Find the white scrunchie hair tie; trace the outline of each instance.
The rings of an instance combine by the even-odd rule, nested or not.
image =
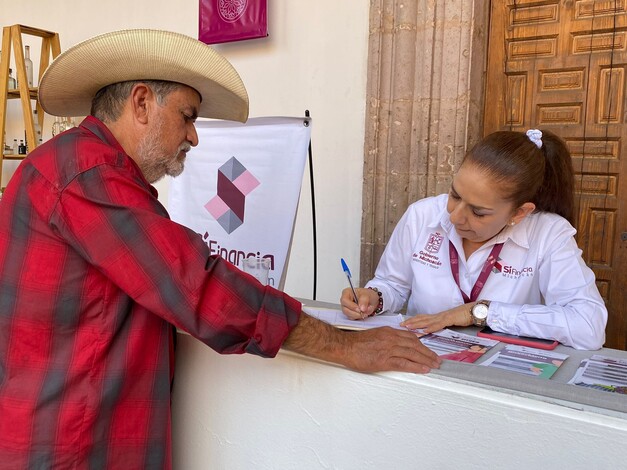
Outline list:
[[[536,129],[531,129],[527,130],[526,134],[530,141],[534,143],[538,148],[541,148],[543,144],[542,141],[542,133],[540,130]]]

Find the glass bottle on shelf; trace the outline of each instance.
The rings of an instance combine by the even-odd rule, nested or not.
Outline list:
[[[17,155],[19,151],[19,148],[17,139],[14,139],[13,142],[13,154]]]
[[[33,111],[34,128],[35,132],[36,142],[40,141],[42,136],[41,129],[40,124],[39,126],[38,112],[36,108]]]
[[[59,134],[70,128],[77,127],[72,117],[55,117],[55,121],[52,127],[52,136]]]
[[[26,146],[23,140],[20,140],[20,142],[18,146],[18,154],[21,155],[26,155],[27,151],[26,150]]]
[[[16,89],[17,87],[17,83],[15,78],[13,77],[11,68],[9,68],[8,85],[8,89]]]
[[[28,86],[29,88],[34,86],[33,83],[33,63],[31,59],[30,58],[30,48],[27,44],[25,47],[25,64],[27,79]]]
[[[63,118],[65,125],[65,130],[72,128],[76,126],[74,121],[72,117],[65,117]]]
[[[61,124],[60,117],[56,116],[54,122],[52,126],[52,135],[53,137],[61,133],[62,132],[61,128]]]

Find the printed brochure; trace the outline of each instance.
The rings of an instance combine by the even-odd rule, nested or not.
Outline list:
[[[441,358],[460,362],[473,363],[494,346],[499,343],[498,341],[490,339],[473,336],[447,329],[422,336],[420,339],[422,343],[441,357]]]
[[[627,361],[600,355],[594,355],[589,358],[582,361],[573,378],[567,383],[608,392],[623,394],[627,394]]]
[[[544,379],[549,379],[557,370],[569,356],[568,355],[536,348],[516,345],[507,345],[506,347],[480,365],[494,367],[531,376],[535,376]]]

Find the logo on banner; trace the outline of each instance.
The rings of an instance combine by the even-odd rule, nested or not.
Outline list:
[[[217,186],[217,195],[210,200],[204,207],[209,212],[228,234],[230,234],[244,223],[245,203],[246,196],[254,190],[261,183],[234,156],[218,169]]]
[[[233,22],[240,18],[246,9],[247,4],[247,0],[218,0],[218,11],[221,18],[225,21],[229,22]]]

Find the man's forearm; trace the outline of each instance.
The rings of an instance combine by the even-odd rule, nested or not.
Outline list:
[[[346,333],[326,323],[312,317],[303,312],[300,317],[299,322],[292,331],[283,345],[284,348],[305,355],[332,362],[340,362],[341,350],[348,346],[343,337]]]
[[[421,343],[414,332],[387,327],[370,329],[362,331],[343,331],[321,321],[302,313],[297,326],[293,329],[283,345],[287,349],[315,358],[337,363],[361,372],[371,372],[392,370],[419,373],[427,373],[430,369],[439,367],[441,361],[436,354]]]

